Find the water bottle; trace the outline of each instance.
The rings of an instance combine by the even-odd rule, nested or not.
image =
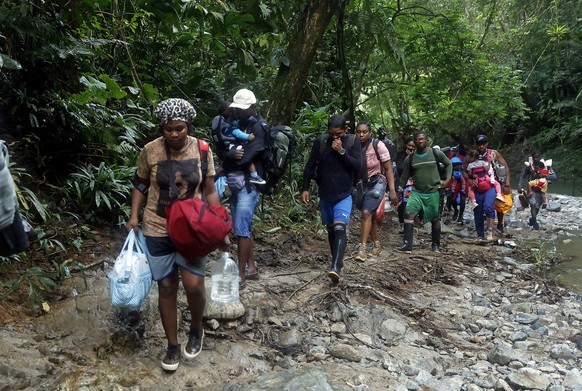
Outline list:
[[[212,268],[211,287],[211,299],[216,302],[226,303],[239,300],[239,270],[238,266],[230,256],[228,252],[223,252]]]

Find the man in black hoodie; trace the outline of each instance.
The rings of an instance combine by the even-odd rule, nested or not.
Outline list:
[[[345,118],[340,115],[334,115],[329,118],[328,125],[328,134],[318,137],[314,143],[304,171],[301,197],[304,203],[309,203],[310,197],[309,187],[311,179],[316,179],[320,201],[320,207],[322,223],[326,226],[332,255],[331,269],[328,274],[333,283],[338,283],[347,244],[347,238],[346,227],[349,222],[352,206],[352,189],[361,169],[361,149],[360,142],[356,136],[346,133],[347,127]]]

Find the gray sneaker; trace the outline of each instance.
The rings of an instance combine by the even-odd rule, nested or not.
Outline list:
[[[184,348],[184,356],[188,359],[192,359],[199,355],[202,350],[204,335],[204,329],[202,329],[201,332],[191,330],[189,333],[189,337],[188,342]]]
[[[266,184],[266,181],[257,174],[256,176],[249,176],[249,182],[255,184],[259,185],[263,185]]]
[[[180,362],[180,345],[171,345],[169,344],[164,358],[161,363],[163,369],[167,371],[176,371],[179,366]]]

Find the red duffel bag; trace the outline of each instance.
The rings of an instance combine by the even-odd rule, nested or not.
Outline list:
[[[166,211],[166,217],[169,237],[174,244],[178,252],[187,259],[192,259],[196,257],[205,256],[216,249],[221,244],[232,229],[232,220],[230,215],[226,208],[221,205],[208,204],[199,198],[196,197],[174,202]]]

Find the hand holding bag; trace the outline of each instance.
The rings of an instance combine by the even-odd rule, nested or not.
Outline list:
[[[114,267],[108,275],[110,294],[113,306],[136,309],[140,307],[141,304],[148,294],[152,284],[152,276],[145,248],[145,241],[140,230],[138,239],[134,230],[130,230],[121,251],[114,264]]]

